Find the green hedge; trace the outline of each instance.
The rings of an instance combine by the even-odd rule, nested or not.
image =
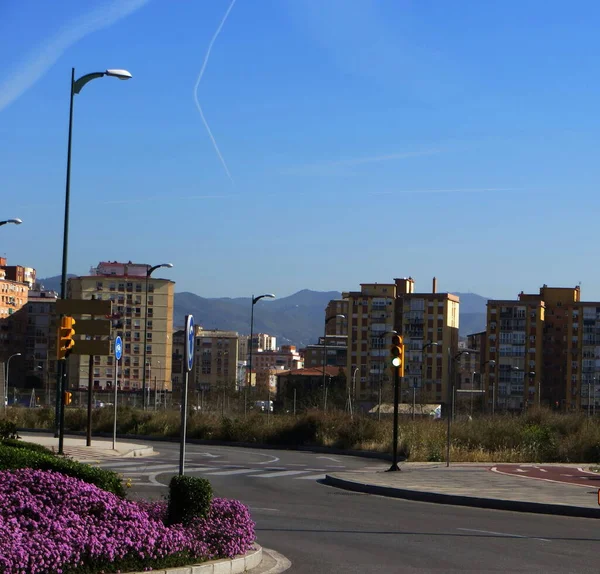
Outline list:
[[[182,523],[187,524],[197,517],[206,517],[209,510],[213,494],[211,485],[209,481],[205,479],[197,477],[176,475],[172,477],[169,486],[168,514],[167,521],[169,525]]]
[[[121,497],[125,497],[125,489],[117,473],[83,464],[68,458],[59,457],[49,452],[44,452],[32,445],[24,446],[29,443],[18,443],[18,446],[6,444],[4,440],[0,445],[0,470],[7,470],[23,468],[30,468],[42,470],[52,470],[84,481],[95,485],[102,489],[115,494]]]
[[[5,439],[0,442],[0,444],[5,446],[14,448],[27,450],[44,454],[51,455],[56,455],[53,451],[42,445],[35,443],[25,442],[21,440],[13,439]]]

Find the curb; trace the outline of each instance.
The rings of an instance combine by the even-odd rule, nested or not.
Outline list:
[[[241,556],[231,559],[224,559],[216,560],[194,565],[164,569],[152,570],[153,574],[239,574],[250,570],[256,567],[261,563],[263,550],[261,546],[255,543],[254,549]],[[126,574],[147,574],[147,572],[137,571],[139,572],[131,572]]]
[[[548,503],[541,503],[516,500],[486,498],[461,495],[446,494],[437,492],[419,491],[407,489],[369,484],[337,477],[326,474],[323,483],[333,487],[351,491],[416,501],[443,504],[481,508],[510,511],[558,515],[573,517],[591,518],[600,519],[600,508],[590,508]]]

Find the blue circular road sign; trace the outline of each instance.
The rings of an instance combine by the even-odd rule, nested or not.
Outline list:
[[[120,336],[117,336],[115,340],[114,347],[114,352],[115,358],[118,362],[121,359],[122,355],[122,340]]]
[[[188,372],[192,370],[194,359],[194,349],[195,333],[193,315],[186,315],[186,329],[187,337],[186,354],[187,366]]]

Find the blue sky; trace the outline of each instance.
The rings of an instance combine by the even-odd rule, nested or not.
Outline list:
[[[574,286],[581,282],[585,300],[600,300],[600,273],[597,265],[598,143],[600,80],[597,72],[599,3],[593,2],[521,1],[285,0],[236,0],[213,45],[196,96],[225,163],[221,161],[194,102],[194,90],[211,41],[230,5],[230,0],[60,0],[56,2],[14,0],[0,3],[0,154],[1,217],[21,217],[24,225],[0,227],[0,252],[13,264],[34,266],[41,277],[60,273],[70,72],[74,65],[77,76],[110,68],[125,68],[134,75],[127,83],[104,77],[87,85],[75,99],[69,273],[84,274],[100,260],[171,261],[175,267],[163,274],[177,281],[177,289],[211,297],[273,292],[282,297],[301,289],[356,290],[361,282],[389,282],[395,277],[414,276],[418,290],[428,290],[435,274],[441,290],[468,291],[495,298],[514,298],[520,290],[536,292],[541,285]]]

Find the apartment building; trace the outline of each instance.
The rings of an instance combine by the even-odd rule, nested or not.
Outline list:
[[[199,391],[224,390],[235,390],[238,379],[237,367],[238,363],[238,351],[239,335],[236,331],[205,330],[200,327],[196,330],[193,378],[194,390]]]
[[[38,379],[37,388],[44,389],[46,401],[49,397],[50,389],[54,390],[56,383],[56,357],[57,325],[55,306],[58,296],[55,291],[45,290],[39,285],[34,289],[29,291],[27,304],[23,309],[26,318],[25,351],[26,358],[25,363],[26,377],[32,380]]]
[[[332,335],[328,334],[326,338],[327,340],[327,346],[324,345],[324,337],[319,337],[318,344],[310,345],[300,351],[303,357],[304,364],[305,368],[314,367],[322,367],[324,354],[326,347],[327,353],[327,358],[326,365],[330,365],[345,368],[347,363],[347,335]]]
[[[146,264],[122,263],[116,262],[100,262],[97,267],[91,269],[90,275],[68,279],[68,298],[109,300],[113,302],[113,322],[112,337],[121,336],[123,344],[122,372],[119,376],[123,391],[138,391],[142,390],[144,371],[144,355],[146,372],[146,389],[171,390],[174,281],[146,274],[152,267]],[[94,389],[111,388],[114,380],[114,367],[113,356],[95,356],[92,377]],[[70,387],[75,388],[88,388],[88,358],[71,355],[69,359]]]
[[[24,386],[27,373],[26,361],[28,358],[26,350],[27,320],[25,309],[29,293],[29,283],[17,279],[17,275],[13,272],[17,267],[8,267],[6,258],[0,256],[0,362],[8,362],[9,357],[14,356],[10,363],[10,380],[11,388],[15,389]]]
[[[303,367],[303,361],[301,356],[294,345],[283,345],[280,349],[268,351],[253,352],[252,365],[256,380],[256,386],[265,387],[269,384],[270,376],[282,370],[298,369]]]
[[[24,306],[27,301],[28,296],[29,286],[26,282],[13,279],[16,275],[7,270],[6,259],[0,256],[0,320],[8,317]]]
[[[390,331],[395,331],[403,336],[405,347],[405,376],[402,382],[403,390],[418,389],[419,401],[441,402],[446,400],[450,360],[456,355],[458,347],[459,298],[449,293],[437,293],[437,280],[434,279],[431,293],[416,293],[414,279],[410,278],[394,279],[394,283],[361,283],[361,291],[343,293],[343,298],[348,301],[348,357],[347,364],[348,380],[353,382],[353,393],[357,400],[367,404],[373,403],[380,387],[389,387],[393,378],[389,361]]]

